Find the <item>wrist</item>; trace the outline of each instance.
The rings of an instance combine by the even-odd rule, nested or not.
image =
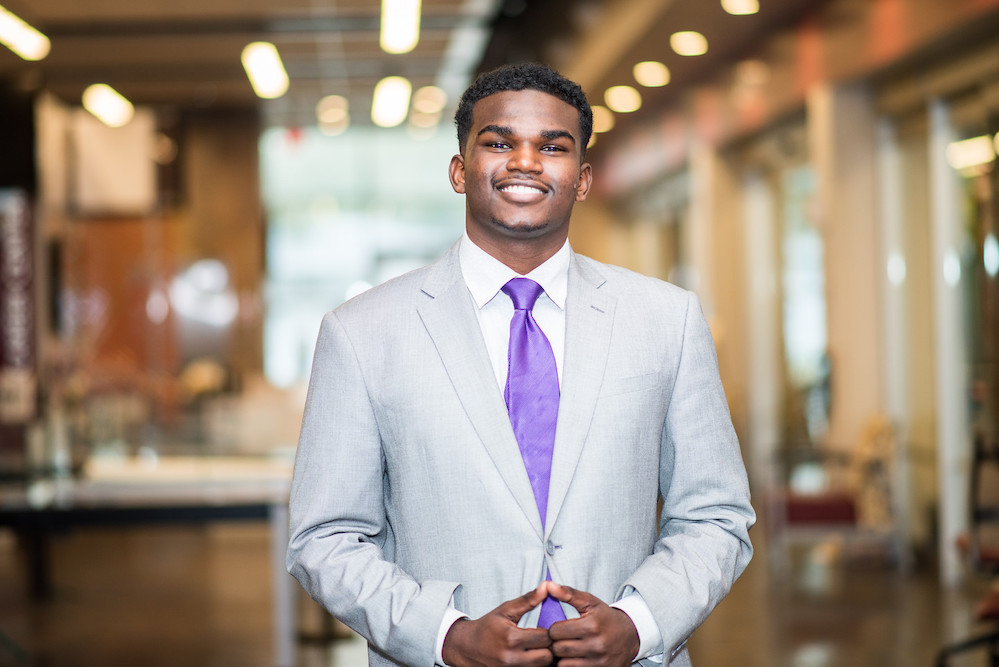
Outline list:
[[[446,667],[461,667],[461,656],[463,652],[461,648],[470,622],[467,616],[456,620],[450,627],[445,636],[441,652],[441,656]]]
[[[622,629],[623,636],[626,638],[626,648],[625,655],[630,656],[632,663],[637,659],[641,648],[641,640],[637,628],[629,615],[624,611],[615,607],[611,608],[619,614],[619,623]]]

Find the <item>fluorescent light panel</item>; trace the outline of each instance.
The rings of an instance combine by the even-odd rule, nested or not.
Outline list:
[[[46,57],[50,50],[50,39],[23,20],[0,5],[0,42],[24,60],[37,61]]]
[[[419,41],[421,9],[421,0],[382,0],[380,43],[382,49],[386,52],[392,54],[400,54],[407,53],[413,50]]]
[[[274,44],[267,42],[254,42],[249,44],[243,49],[241,60],[254,91],[257,96],[266,99],[272,99],[280,97],[287,92],[289,85],[289,79],[278,52]]]
[[[373,123],[382,127],[395,127],[404,121],[408,112],[411,93],[411,83],[405,78],[398,76],[390,76],[379,81],[375,88],[371,114]]]
[[[89,86],[83,93],[82,102],[85,109],[105,124],[111,127],[121,127],[130,122],[134,114],[134,108],[131,102],[107,84],[100,83]]]
[[[957,170],[963,170],[992,162],[997,158],[992,138],[988,136],[979,136],[972,138],[950,143],[947,147],[945,152],[946,158],[951,167]]]

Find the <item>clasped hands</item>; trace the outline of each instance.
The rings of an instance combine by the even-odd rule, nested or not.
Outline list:
[[[461,619],[452,625],[445,639],[443,653],[444,662],[452,667],[546,667],[557,660],[559,667],[623,667],[631,663],[638,653],[640,642],[636,629],[628,615],[588,593],[547,581],[541,583],[536,589],[502,604],[478,619]],[[524,614],[540,604],[549,595],[572,606],[580,613],[580,617],[554,623],[549,629],[518,627],[517,623]]]

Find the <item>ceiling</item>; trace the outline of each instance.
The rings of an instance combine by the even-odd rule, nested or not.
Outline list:
[[[398,74],[408,77],[415,88],[432,83],[445,88],[452,103],[478,70],[507,62],[534,60],[550,63],[581,84],[595,103],[608,85],[631,83],[630,68],[638,60],[659,59],[671,67],[673,83],[663,89],[646,91],[649,101],[661,105],[726,61],[745,57],[767,32],[780,29],[822,4],[822,0],[761,0],[762,12],[753,16],[730,16],[713,0],[422,0],[422,27],[419,45],[407,55],[389,55],[378,47],[381,0],[0,0],[3,5],[51,37],[51,55],[39,63],[28,63],[0,47],[0,77],[32,89],[45,88],[68,103],[78,103],[85,87],[96,82],[108,83],[135,103],[182,109],[262,107],[267,124],[294,125],[314,123],[316,103],[322,96],[335,93],[349,98],[352,122],[366,122],[374,84],[385,75]],[[287,96],[264,103],[255,97],[239,62],[243,46],[259,39],[276,44],[292,82]],[[683,59],[670,51],[667,41],[670,32],[691,29],[705,33],[710,45],[707,56]]]
[[[422,0],[421,39],[414,50],[404,55],[387,55],[379,46],[381,0],[0,0],[1,4],[46,34],[53,44],[49,56],[39,63],[28,63],[0,47],[0,76],[27,86],[42,86],[69,103],[78,103],[85,88],[96,81],[109,84],[135,103],[182,108],[240,108],[261,105],[270,124],[314,123],[316,103],[322,96],[335,93],[347,97],[352,110],[369,109],[373,87],[385,75],[403,75],[410,79],[415,89],[428,84],[442,85],[453,95],[461,92],[479,60],[499,0]],[[291,80],[289,92],[281,98],[263,103],[255,97],[239,60],[243,47],[257,39],[275,43]],[[351,114],[353,122],[367,120],[367,111]]]

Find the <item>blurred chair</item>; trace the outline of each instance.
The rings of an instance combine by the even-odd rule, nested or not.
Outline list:
[[[975,438],[969,489],[970,493],[969,531],[958,539],[957,547],[962,553],[971,571],[978,574],[994,577],[999,574],[999,441],[990,441],[979,433]],[[938,655],[936,665],[940,667],[946,667],[951,657],[981,648],[988,648],[989,667],[999,667],[999,578],[990,590],[976,606],[974,613],[976,620],[993,624],[991,630],[944,647]]]
[[[902,485],[897,482],[898,445],[893,428],[886,418],[874,417],[868,421],[856,446],[846,449],[812,445],[787,448],[779,453],[777,483],[767,498],[772,564],[776,567],[786,567],[790,548],[795,543],[808,542],[817,544],[835,537],[846,545],[872,547],[891,555],[901,569],[909,568],[909,555],[904,540],[899,498]]]

